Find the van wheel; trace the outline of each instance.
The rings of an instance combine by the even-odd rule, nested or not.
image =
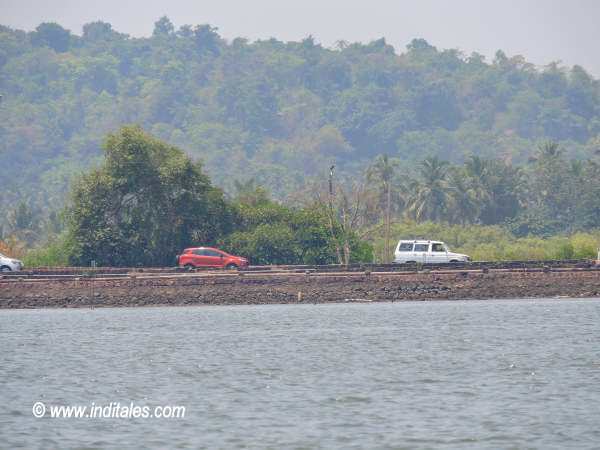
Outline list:
[[[416,264],[416,261],[408,261],[404,264]]]
[[[12,271],[10,267],[8,266],[3,266],[1,267],[0,268],[0,272],[10,272]]]
[[[454,259],[452,260],[448,261],[451,263],[459,263],[460,261]]]
[[[237,270],[238,268],[239,267],[235,264],[231,263],[232,264],[228,264],[225,268],[225,269],[230,270]]]
[[[189,271],[191,271],[196,267],[192,264],[189,264],[189,263],[184,265],[184,268]]]

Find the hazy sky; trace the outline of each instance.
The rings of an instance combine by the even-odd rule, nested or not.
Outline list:
[[[491,58],[499,48],[509,55],[521,54],[534,64],[543,65],[560,59],[566,65],[580,64],[596,76],[600,76],[600,0],[446,0],[364,0],[213,0],[99,0],[95,1],[57,0],[0,0],[0,24],[31,31],[42,21],[55,21],[79,35],[83,24],[97,20],[109,21],[115,30],[137,36],[146,36],[152,33],[153,24],[160,16],[167,15],[175,25],[208,23],[219,28],[220,34],[229,39],[240,36],[252,39],[275,37],[282,40],[298,40],[311,34],[323,45],[329,46],[339,40],[367,42],[382,36],[400,52],[414,37],[422,37],[439,48],[458,48],[468,54],[474,50]]]

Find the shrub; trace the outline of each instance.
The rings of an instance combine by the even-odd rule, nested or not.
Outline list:
[[[24,265],[27,267],[63,267],[69,265],[70,245],[66,234],[59,235],[42,247],[29,250],[25,255],[23,259]]]
[[[499,226],[486,226],[476,225],[462,226],[428,222],[417,224],[413,222],[405,222],[396,224],[392,227],[393,248],[399,239],[425,239],[440,240],[446,242],[452,251],[470,255],[473,260],[484,261],[515,260],[550,260],[573,259],[589,259],[597,257],[598,245],[600,241],[600,231],[553,236],[546,238],[533,236],[517,237],[505,229]],[[383,252],[384,244],[382,234],[377,234],[372,240],[378,262],[383,260]]]

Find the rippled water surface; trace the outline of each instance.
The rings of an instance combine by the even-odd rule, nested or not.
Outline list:
[[[341,448],[600,448],[600,300],[523,300],[519,301],[459,301],[411,303],[65,310],[0,311],[0,448]],[[184,419],[81,419],[33,418],[32,405],[39,400],[48,405],[107,405],[113,402],[141,405],[182,405],[187,408]]]

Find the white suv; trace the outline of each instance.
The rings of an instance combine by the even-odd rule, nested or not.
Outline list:
[[[422,263],[427,264],[465,262],[470,261],[470,257],[466,255],[457,253],[450,252],[446,244],[440,241],[420,240],[400,240],[395,251],[395,263]]]
[[[0,253],[0,272],[4,272],[19,271],[23,269],[23,263],[19,260],[13,259],[6,256]]]

